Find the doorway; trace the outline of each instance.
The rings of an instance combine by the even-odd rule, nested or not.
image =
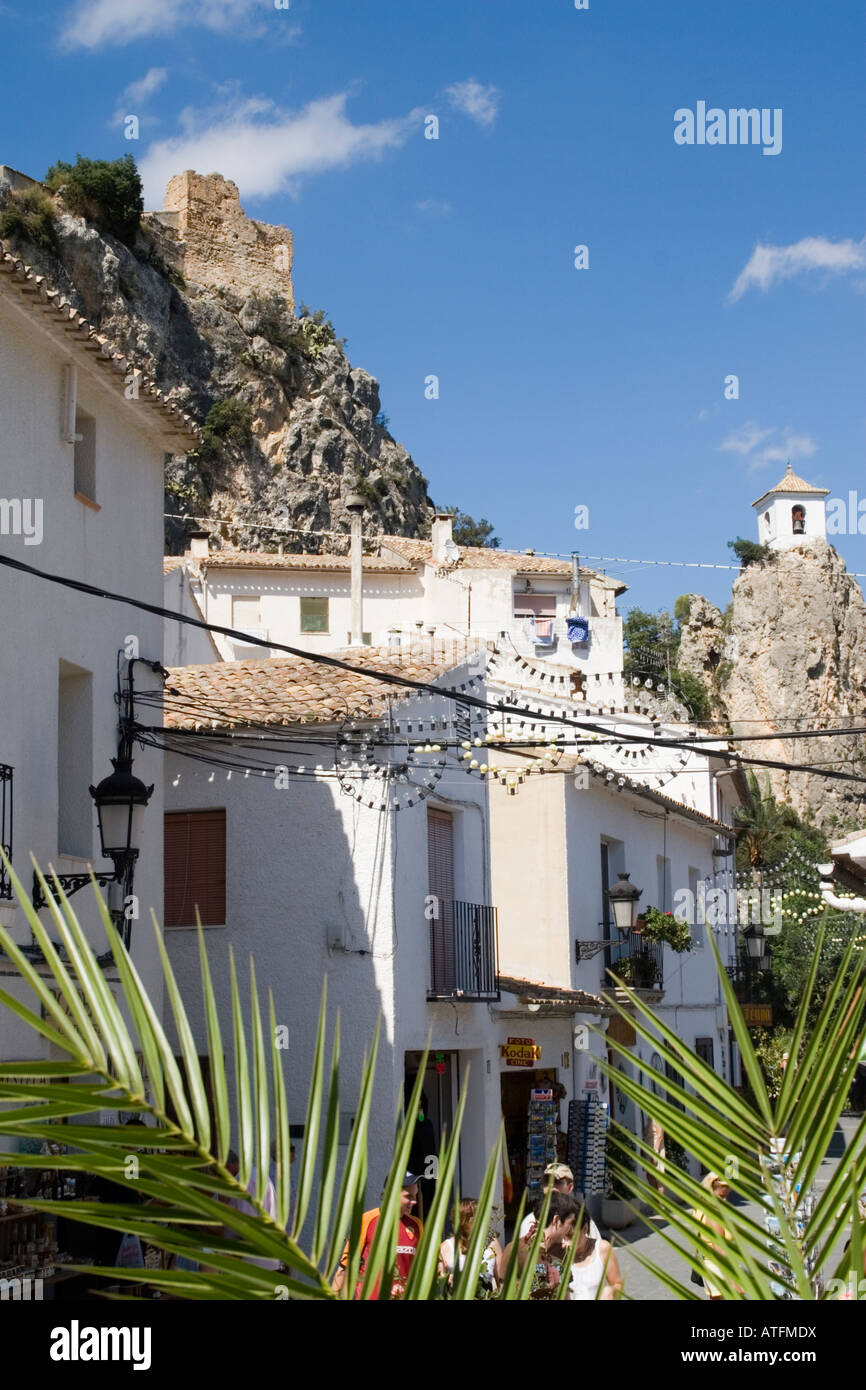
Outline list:
[[[409,1160],[409,1170],[419,1175],[419,1203],[418,1214],[423,1222],[435,1196],[438,1173],[437,1158],[444,1138],[451,1133],[454,1109],[454,1097],[457,1091],[457,1052],[435,1051],[428,1055],[422,1086],[422,1093]],[[404,1106],[408,1104],[421,1064],[423,1053],[408,1051],[405,1055]],[[458,1190],[462,1177],[459,1151],[456,1175]]]
[[[501,1102],[512,1185],[512,1196],[505,1204],[505,1215],[507,1220],[513,1220],[525,1187],[527,1158],[528,1130],[528,1111],[531,1090],[536,1086],[557,1084],[557,1068],[547,1068],[501,1072],[500,1077]]]

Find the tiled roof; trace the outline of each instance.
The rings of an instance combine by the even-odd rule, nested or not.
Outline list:
[[[206,558],[202,556],[202,563],[207,569],[222,568],[240,568],[290,570],[312,570],[350,573],[351,566],[349,555],[323,554],[284,554],[225,550],[212,552]],[[364,555],[363,567],[366,572],[395,573],[411,573],[414,566],[404,561],[385,557]]]
[[[143,408],[159,417],[150,422],[179,446],[177,452],[190,450],[201,436],[199,428],[191,418],[165,397],[152,380],[148,379],[109,339],[102,335],[41,276],[0,242],[0,287],[32,311],[62,347],[76,349],[79,354],[85,354],[109,376],[111,386],[125,399],[126,379],[130,372],[138,372],[138,397],[129,400],[129,404],[140,412]]]
[[[286,657],[173,668],[169,673],[164,704],[164,723],[167,728],[199,731],[254,725],[327,724],[341,723],[347,717],[374,719],[386,712],[388,701],[401,698],[401,688],[376,680],[376,671],[416,681],[431,683],[467,658],[457,644],[439,645],[400,655],[386,648],[351,649],[331,652],[327,655],[364,669],[363,675],[326,665],[312,658]]]
[[[570,561],[554,557],[485,547],[459,546],[459,558],[454,568],[489,568],[506,570],[519,574],[544,574],[553,577],[570,578],[572,572]],[[388,535],[383,535],[378,538],[382,547],[395,551],[414,563],[432,563],[432,541]],[[596,578],[618,592],[625,592],[626,586],[620,582],[582,566],[579,573],[585,578]]]
[[[502,991],[539,1002],[562,1003],[570,1005],[577,1011],[598,1012],[606,1007],[603,1000],[598,996],[581,990],[574,990],[538,983],[521,978],[501,975],[498,982]]]
[[[164,574],[170,573],[184,566],[185,560],[183,556],[163,556],[163,568]]]
[[[752,505],[757,506],[767,498],[776,493],[800,493],[815,496],[825,496],[829,495],[829,489],[817,488],[793,473],[789,462],[785,474],[778,484],[764,493]]]

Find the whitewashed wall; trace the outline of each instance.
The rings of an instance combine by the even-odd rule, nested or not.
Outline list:
[[[73,448],[60,437],[62,366],[73,358],[31,329],[29,318],[0,299],[0,496],[38,498],[43,502],[44,535],[40,545],[25,545],[22,536],[0,535],[0,551],[47,571],[80,579],[157,604],[162,598],[163,473],[164,451],[114,392],[91,378],[86,361],[79,370],[79,402],[97,421],[96,492],[101,511],[89,509],[73,495]],[[31,851],[42,865],[67,873],[86,871],[87,859],[58,855],[58,672],[61,659],[93,673],[92,764],[80,770],[84,783],[96,783],[111,771],[109,759],[117,753],[116,660],[127,634],[136,634],[142,657],[161,659],[162,635],[160,619],[0,567],[3,628],[0,649],[0,761],[14,765],[14,865],[29,890],[32,880]],[[134,772],[155,789],[146,813],[135,887],[141,902],[141,919],[133,925],[133,956],[144,979],[161,1005],[158,969],[148,915],[151,905],[162,908],[162,756],[149,750],[135,754]],[[5,1010],[0,1015],[0,1058],[39,1055],[40,1043]],[[72,900],[81,918],[105,942],[89,887]],[[21,909],[0,905],[0,915],[23,944],[31,937]],[[95,867],[110,870],[111,863],[100,858],[97,819],[90,803],[91,823],[85,830]],[[159,680],[138,666],[136,683],[153,688]],[[21,996],[23,989],[8,978],[3,982]],[[160,723],[159,709],[151,710],[147,719]]]

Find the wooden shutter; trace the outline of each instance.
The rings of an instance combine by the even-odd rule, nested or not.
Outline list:
[[[454,987],[455,958],[454,945],[454,925],[453,818],[450,813],[428,808],[427,817],[428,841],[428,872],[429,892],[438,901],[438,916],[431,921],[431,967],[434,992],[444,992]]]
[[[165,814],[165,850],[164,865],[165,887],[164,922],[165,927],[194,925],[197,905],[203,925],[223,925],[226,920],[226,820],[225,809],[210,811]]]

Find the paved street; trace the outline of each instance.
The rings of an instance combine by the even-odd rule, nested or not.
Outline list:
[[[628,1295],[637,1300],[674,1300],[674,1295],[639,1263],[630,1252],[635,1249],[682,1282],[687,1283],[689,1279],[689,1268],[670,1248],[659,1233],[660,1229],[669,1230],[667,1223],[656,1218],[645,1217],[624,1231],[612,1234],[615,1244]],[[854,1117],[843,1117],[834,1134],[827,1158],[821,1167],[816,1183],[816,1191],[819,1196],[824,1190],[841,1155],[854,1133],[858,1120]],[[740,1204],[757,1217],[759,1209],[751,1204]],[[844,1243],[840,1243],[839,1254]]]

